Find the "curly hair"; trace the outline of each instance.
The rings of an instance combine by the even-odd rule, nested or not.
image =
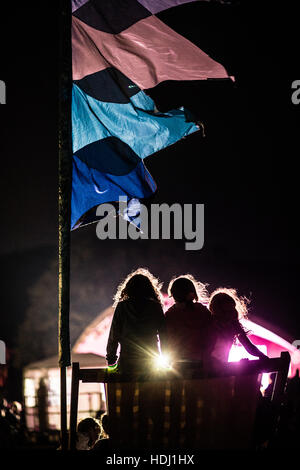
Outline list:
[[[163,306],[163,298],[161,292],[162,283],[146,268],[139,268],[129,274],[120,284],[114,297],[114,307],[121,301],[127,300],[131,299],[138,300],[149,298],[157,301]]]
[[[238,320],[243,318],[247,318],[248,310],[247,305],[251,302],[248,298],[244,296],[239,297],[235,289],[231,288],[220,287],[213,291],[210,297],[209,302],[209,309],[213,315],[218,307],[224,300],[231,301],[238,314]]]
[[[110,432],[110,426],[109,419],[109,415],[105,412],[101,417],[101,433],[100,437],[101,439],[106,438],[109,436]]]
[[[195,292],[195,299],[200,302],[204,304],[208,304],[209,296],[207,289],[207,284],[202,283],[196,280],[193,275],[189,274],[185,274],[174,278],[170,282],[168,288],[168,293],[169,297],[173,297],[176,301],[181,302],[185,301],[187,293]]]
[[[90,417],[89,417],[81,420],[78,424],[77,428],[78,432],[84,433],[88,434],[91,430],[95,431],[100,434],[101,429],[99,421],[97,419]]]

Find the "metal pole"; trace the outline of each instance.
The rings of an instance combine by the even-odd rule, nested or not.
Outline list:
[[[67,400],[66,377],[66,367],[70,365],[70,345],[69,322],[70,290],[70,224],[71,202],[72,172],[72,151],[71,128],[71,106],[72,72],[71,31],[71,0],[60,0],[60,8],[59,12],[60,26],[59,31],[60,35],[59,40],[59,129],[58,133],[59,143],[59,186],[58,190],[59,220],[59,246],[58,301],[59,305],[58,326],[58,340],[60,375],[61,382],[60,386],[61,398],[61,446],[62,450],[66,450],[68,445],[67,426]]]

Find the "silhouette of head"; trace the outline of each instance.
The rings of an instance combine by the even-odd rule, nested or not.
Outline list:
[[[236,289],[230,288],[220,287],[213,292],[210,297],[209,304],[209,309],[211,313],[215,318],[226,322],[227,321],[239,320],[242,318],[247,318],[248,308],[247,310],[247,305],[250,302],[248,298],[238,296]]]
[[[129,298],[134,298],[153,297],[154,291],[152,284],[149,278],[146,276],[142,274],[137,274],[130,278],[125,288],[125,291]]]
[[[180,277],[175,280],[172,284],[171,289],[170,287],[170,292],[172,296],[176,302],[182,302],[189,301],[198,300],[196,289],[193,283],[190,279],[184,277]]]
[[[92,448],[97,440],[98,440],[100,435],[101,429],[99,422],[95,419],[91,417],[83,419],[78,423],[77,432],[78,430],[78,441],[77,450],[83,450],[84,442],[84,438],[86,439],[88,448]]]
[[[169,284],[168,289],[169,296],[173,297],[176,302],[187,302],[200,301],[206,303],[208,296],[205,285],[199,282],[197,282],[193,276],[189,274],[185,274],[187,275],[177,277],[177,278],[171,280]]]
[[[107,413],[104,413],[101,418],[102,434],[102,435],[109,436],[110,432],[109,421],[109,415],[108,417]]]
[[[224,292],[220,292],[214,295],[213,295],[210,301],[209,308],[213,316],[220,320],[227,321],[238,320],[238,312],[236,308],[236,303],[233,297],[228,294]]]
[[[161,302],[161,297],[159,280],[152,275],[147,269],[143,268],[139,268],[139,269],[128,275],[126,279],[122,282],[118,288],[117,293],[115,297],[115,303],[116,303],[122,300],[137,300],[152,299]]]

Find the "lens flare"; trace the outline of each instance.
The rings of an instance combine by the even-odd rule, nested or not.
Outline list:
[[[166,370],[171,369],[170,359],[168,355],[162,354],[157,356],[156,356],[154,360],[154,367],[159,370]]]

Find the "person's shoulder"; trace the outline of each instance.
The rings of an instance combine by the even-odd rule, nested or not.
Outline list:
[[[117,303],[116,308],[116,310],[120,310],[125,309],[132,304],[133,304],[133,301],[130,299],[126,298],[121,300]]]
[[[172,306],[168,308],[168,309],[165,313],[166,317],[167,316],[177,311],[178,310],[178,306],[175,304],[172,305]]]
[[[114,310],[115,314],[124,308],[124,306],[126,302],[126,300],[121,300],[114,306]]]
[[[201,312],[201,313],[206,315],[210,317],[211,317],[211,314],[208,308],[208,307],[203,304],[199,302],[195,302],[197,303],[194,303],[194,307],[195,307],[197,311]]]
[[[148,297],[147,299],[146,297],[146,301],[150,301],[148,302],[156,304],[161,305],[161,302],[157,299],[152,297]]]
[[[150,297],[146,299],[145,302],[152,306],[157,307],[163,308],[162,307],[162,303],[157,299]]]
[[[195,302],[193,305],[199,309],[204,310],[202,311],[206,311],[210,312],[209,311],[207,307],[207,306],[200,302]]]
[[[157,299],[151,297],[147,297],[147,298],[140,299],[132,302],[129,299],[129,302],[125,308],[134,309],[132,310],[144,312],[143,313],[143,315],[147,317],[148,316],[152,316],[157,314],[161,315],[163,312],[163,307],[160,301]]]
[[[246,335],[247,336],[246,332],[244,328],[240,322],[239,320],[234,320],[232,323],[232,327],[236,334]]]
[[[107,448],[107,450],[111,448],[111,439],[104,438],[99,440],[98,440],[92,449],[94,451],[105,451]]]
[[[114,311],[114,315],[115,321],[119,320],[122,316],[122,319],[127,313],[129,309],[130,311],[130,300],[128,299],[123,299],[125,300],[120,300],[115,307]]]

